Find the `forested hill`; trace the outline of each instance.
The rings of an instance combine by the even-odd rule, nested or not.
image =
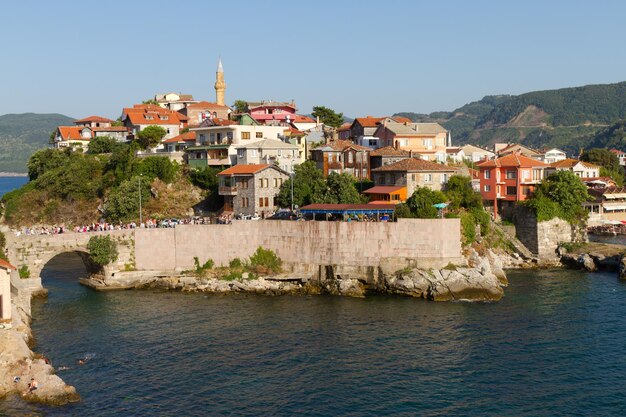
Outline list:
[[[626,118],[626,82],[612,84],[606,84],[532,92],[516,96],[505,95],[499,96],[486,96],[482,100],[470,103],[451,112],[436,112],[428,115],[412,113],[397,113],[417,121],[437,121],[452,132],[453,142],[457,144],[472,143],[483,145],[489,145],[498,142],[519,142],[535,148],[558,147],[575,156],[581,148],[587,148],[600,143],[610,143],[615,147],[626,150],[626,144],[616,140],[615,132],[619,127],[611,126]]]
[[[27,172],[26,164],[30,155],[39,149],[47,147],[50,135],[55,128],[60,125],[73,125],[74,119],[60,114],[45,114],[26,113],[22,114],[8,114],[0,116],[0,172]]]

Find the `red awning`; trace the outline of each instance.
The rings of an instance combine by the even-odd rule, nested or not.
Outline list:
[[[389,194],[400,191],[401,190],[407,188],[403,186],[375,186],[365,191],[362,193],[371,194]]]

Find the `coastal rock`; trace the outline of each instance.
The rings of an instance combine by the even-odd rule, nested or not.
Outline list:
[[[618,270],[620,279],[624,280],[625,278],[626,280],[626,254],[624,255],[622,255],[620,259],[619,264]]]
[[[585,253],[585,254],[580,255],[579,259],[578,260],[579,264],[586,270],[590,272],[593,272],[597,270],[597,266],[594,260],[590,255]]]

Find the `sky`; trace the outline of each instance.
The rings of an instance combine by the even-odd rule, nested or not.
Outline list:
[[[626,1],[589,1],[481,1],[355,0],[271,2],[239,0],[208,1],[97,1],[22,1],[4,2],[0,14],[0,91],[6,99],[0,101],[0,113],[59,113],[79,119],[93,114],[117,119],[123,109],[167,91],[193,95],[195,99],[215,101],[214,84],[218,56],[222,58],[227,86],[225,102],[271,100],[286,101],[295,100],[300,114],[309,114],[314,106],[323,105],[351,117],[368,115],[381,116],[401,112],[450,111],[490,94],[517,94],[540,90],[625,81],[626,57],[624,53]]]

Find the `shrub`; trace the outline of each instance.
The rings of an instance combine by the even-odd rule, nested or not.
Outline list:
[[[18,272],[21,279],[25,279],[30,278],[30,271],[27,265],[23,265],[19,267]]]
[[[106,265],[117,260],[118,257],[117,244],[109,235],[105,236],[92,236],[89,240],[87,247],[91,260],[96,264],[100,266]]]
[[[214,265],[214,261],[213,260],[209,258],[203,265],[200,265],[198,257],[194,257],[194,261],[195,271],[199,273],[204,271],[213,269]]]
[[[242,262],[240,258],[233,258],[229,263],[229,268],[240,268],[243,266]]]
[[[473,243],[476,239],[476,225],[474,217],[471,213],[463,213],[461,216],[461,225],[462,233],[465,239],[465,244],[469,244]]]
[[[256,251],[250,258],[250,263],[253,270],[258,273],[277,273],[281,271],[282,261],[272,250],[266,249],[261,248],[263,247],[258,247]]]

